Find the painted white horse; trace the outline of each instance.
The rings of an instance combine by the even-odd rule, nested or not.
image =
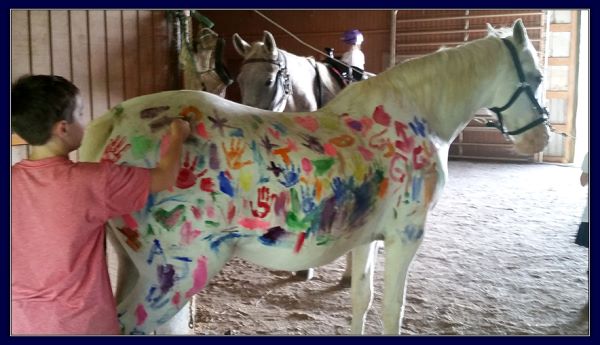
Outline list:
[[[312,57],[303,57],[295,55],[277,47],[271,32],[263,31],[263,40],[250,44],[243,40],[236,32],[233,36],[233,41],[236,51],[244,58],[237,80],[241,92],[242,104],[262,109],[276,111],[314,111],[326,104],[342,89],[343,84],[337,80],[324,63],[317,61]]]
[[[540,152],[548,142],[547,114],[533,96],[542,79],[536,54],[520,19],[506,35],[496,32],[485,38],[400,64],[372,78],[350,85],[325,107],[312,113],[275,113],[234,103],[204,92],[171,91],[139,97],[124,102],[93,122],[86,133],[81,151],[83,160],[111,159],[116,162],[145,167],[155,167],[162,149],[168,144],[167,127],[173,117],[184,116],[193,124],[194,135],[186,144],[177,184],[172,190],[151,195],[145,208],[139,212],[109,221],[110,232],[117,237],[123,254],[135,268],[125,273],[118,299],[119,319],[125,334],[148,333],[169,320],[194,294],[203,289],[232,256],[236,256],[271,269],[295,271],[326,264],[353,249],[351,333],[362,334],[366,312],[372,302],[373,240],[383,240],[385,245],[383,320],[385,334],[399,334],[404,305],[407,271],[423,238],[427,214],[436,202],[447,176],[447,154],[450,143],[472,118],[476,110],[486,106],[498,114],[498,122],[493,124],[514,141],[517,150],[526,153]]]
[[[334,71],[330,71],[329,67],[311,57],[300,57],[277,47],[275,40],[270,32],[263,31],[263,41],[257,41],[249,44],[236,33],[232,36],[235,50],[244,58],[240,72],[237,78],[242,96],[242,104],[266,110],[296,112],[307,112],[316,110],[328,102],[344,88],[343,77],[335,78]],[[346,268],[342,276],[341,286],[350,286],[351,268],[351,252],[346,255]],[[308,280],[314,276],[313,268],[297,272],[297,276]]]

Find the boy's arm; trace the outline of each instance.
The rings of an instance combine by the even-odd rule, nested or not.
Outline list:
[[[170,139],[169,146],[164,155],[161,157],[157,167],[151,170],[151,181],[150,192],[155,193],[170,188],[175,184],[180,165],[183,143],[190,133],[190,128],[189,123],[180,119],[174,119],[170,126]]]

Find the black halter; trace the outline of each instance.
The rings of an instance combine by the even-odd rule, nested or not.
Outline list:
[[[286,60],[285,55],[279,52],[278,53],[277,59],[252,58],[245,60],[242,64],[252,63],[259,62],[264,62],[273,64],[279,67],[276,75],[275,86],[280,84],[283,88],[284,94],[280,99],[276,101],[277,92],[274,93],[273,98],[271,102],[271,109],[276,109],[276,107],[283,103],[292,92],[289,72],[288,72]]]
[[[502,40],[508,49],[510,53],[516,69],[520,84],[507,103],[501,107],[488,108],[498,116],[498,122],[491,121],[486,124],[487,127],[493,127],[499,129],[503,134],[512,135],[518,135],[542,123],[547,123],[549,114],[547,109],[541,106],[538,102],[531,87],[527,82],[515,48],[511,42],[508,39],[504,38]],[[506,130],[504,126],[501,112],[507,110],[516,100],[523,91],[533,104],[540,117],[534,120],[528,124],[518,129],[511,131]]]

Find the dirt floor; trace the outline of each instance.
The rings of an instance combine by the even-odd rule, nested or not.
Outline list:
[[[408,279],[407,300],[401,334],[416,335],[487,335],[556,334],[585,335],[589,333],[588,308],[588,249],[572,244],[588,190],[579,185],[579,167],[539,164],[509,164],[451,161],[449,165],[449,180],[443,195],[428,220],[424,241],[413,262]],[[318,269],[312,282],[297,281],[290,272],[271,271],[237,259],[230,262],[202,293],[195,297],[195,333],[209,335],[233,334],[238,335],[274,334],[279,335],[334,335],[350,333],[351,309],[350,290],[337,285],[345,266],[342,258]],[[373,305],[367,316],[365,334],[379,334],[383,332],[382,319],[383,251],[380,247],[375,275],[375,295]]]

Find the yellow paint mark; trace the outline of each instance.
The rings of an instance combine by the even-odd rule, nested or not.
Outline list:
[[[252,169],[248,169],[244,168],[243,170],[242,168],[239,176],[239,180],[240,186],[244,192],[249,192],[251,189],[253,185],[253,176]]]

